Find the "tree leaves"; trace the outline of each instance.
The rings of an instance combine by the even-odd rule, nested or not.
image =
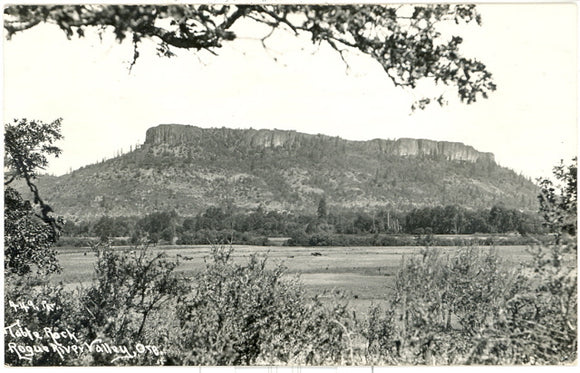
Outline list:
[[[37,272],[44,274],[60,271],[56,255],[56,251],[52,248],[58,233],[36,216],[31,203],[22,199],[21,195],[11,187],[5,187],[4,194],[4,244],[5,268],[20,275],[33,272],[35,268]]]
[[[554,180],[546,178],[538,180],[541,190],[538,197],[540,204],[540,212],[545,220],[544,224],[552,233],[556,234],[556,243],[560,244],[564,234],[574,237],[573,244],[577,231],[577,158],[574,158],[570,164],[565,166],[562,161],[559,166],[554,167]],[[570,246],[576,249],[576,244]]]
[[[19,274],[24,274],[32,271],[34,265],[39,273],[51,273],[60,270],[56,257],[56,252],[51,248],[60,235],[60,228],[63,223],[62,219],[51,216],[52,208],[43,201],[34,182],[38,169],[44,169],[48,163],[47,155],[58,156],[62,151],[52,144],[63,137],[60,133],[61,118],[51,123],[24,119],[15,119],[12,124],[5,124],[5,152],[4,159],[7,172],[5,172],[4,209],[5,235],[4,239],[5,249],[5,267]],[[33,203],[24,200],[18,192],[9,186],[13,181],[22,177],[33,195]],[[32,206],[36,205],[37,209]]]
[[[491,75],[484,64],[474,59],[461,56],[458,47],[462,40],[458,35],[446,41],[438,30],[439,25],[445,23],[482,23],[474,5],[458,5],[446,4],[419,6],[401,5],[254,5],[90,5],[10,6],[5,8],[5,27],[8,37],[44,22],[57,24],[69,38],[76,34],[82,38],[88,28],[111,29],[119,43],[131,35],[135,47],[133,65],[139,56],[137,48],[143,39],[150,39],[158,44],[158,55],[169,57],[173,55],[172,48],[202,50],[213,53],[227,41],[235,40],[236,35],[231,29],[240,19],[249,19],[276,29],[291,30],[295,35],[309,34],[313,43],[326,43],[338,52],[343,59],[343,52],[349,49],[361,52],[376,60],[382,67],[395,86],[415,88],[419,79],[456,87],[460,100],[468,104],[475,102],[481,97],[486,98],[496,87]],[[424,101],[415,107],[422,108],[434,100]],[[441,105],[445,100],[436,100]]]
[[[25,119],[14,119],[13,123],[5,125],[5,147],[6,147],[4,160],[5,166],[9,168],[11,172],[6,173],[5,177],[15,175],[19,178],[35,178],[38,169],[44,169],[48,164],[47,155],[53,155],[57,157],[61,154],[61,150],[52,144],[61,139],[60,128],[62,119],[58,119],[50,123],[45,123],[41,121],[31,120]]]

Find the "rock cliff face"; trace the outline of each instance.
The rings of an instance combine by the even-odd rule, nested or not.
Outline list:
[[[394,154],[402,156],[409,155],[425,155],[442,156],[450,160],[460,160],[474,162],[479,160],[494,161],[494,155],[491,153],[486,153],[480,152],[469,146],[462,143],[441,141],[437,141],[421,139],[412,139],[405,138],[394,141]]]
[[[145,145],[166,145],[170,146],[183,145],[202,145],[207,142],[220,143],[230,146],[241,146],[255,148],[270,148],[283,147],[290,150],[296,150],[303,147],[320,146],[341,147],[368,153],[380,153],[396,156],[422,156],[443,158],[449,160],[453,160],[473,162],[480,161],[494,162],[494,155],[490,153],[480,152],[464,143],[404,138],[393,140],[376,139],[367,141],[351,141],[329,136],[304,134],[293,131],[215,128],[205,129],[196,126],[169,124],[165,124],[147,129]]]

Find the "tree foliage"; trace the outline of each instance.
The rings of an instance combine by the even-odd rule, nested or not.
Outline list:
[[[78,333],[90,340],[99,337],[105,337],[117,344],[129,344],[134,341],[159,344],[165,343],[166,336],[154,328],[158,326],[163,330],[168,325],[162,325],[165,321],[162,314],[166,313],[168,308],[175,306],[175,299],[187,292],[188,287],[180,276],[175,273],[178,262],[167,258],[164,252],[154,252],[146,245],[137,246],[131,251],[123,252],[113,249],[106,243],[100,243],[94,247],[97,257],[94,280],[90,287],[83,292],[81,299],[86,311],[80,318],[82,331]],[[96,364],[102,364],[107,357],[95,356]]]
[[[88,285],[74,289],[64,288],[62,284],[55,285],[45,277],[35,279],[36,285],[26,276],[13,276],[8,278],[5,297],[7,304],[55,304],[52,312],[21,312],[19,308],[6,306],[6,324],[11,325],[18,321],[24,326],[37,330],[71,331],[77,338],[80,345],[101,341],[111,344],[130,346],[137,342],[148,346],[152,345],[166,347],[172,320],[170,316],[179,296],[187,293],[188,287],[181,277],[174,272],[179,262],[168,259],[164,253],[153,252],[146,246],[140,245],[129,251],[115,250],[106,242],[93,246],[96,257],[93,279]],[[27,336],[8,336],[5,348],[6,363],[14,366],[31,365],[35,366],[82,365],[150,365],[159,364],[159,354],[149,353],[136,355],[133,359],[115,361],[116,354],[111,351],[98,352],[86,350],[80,354],[71,353],[60,356],[52,349],[35,355],[33,360],[20,359],[8,346],[8,342],[26,343]],[[40,344],[50,344],[50,339],[46,333],[44,339],[34,341]]]
[[[350,345],[348,333],[353,330],[356,323],[347,309],[345,303],[336,299],[333,305],[325,305],[318,297],[310,298],[298,278],[289,278],[285,267],[278,265],[268,268],[266,260],[252,254],[246,263],[240,264],[234,261],[231,248],[214,247],[211,260],[207,264],[205,270],[194,277],[192,290],[177,308],[180,330],[177,344],[182,349],[177,353],[168,353],[168,358],[182,365],[244,365],[267,364],[335,364],[348,357]]]
[[[504,364],[569,364],[576,360],[577,352],[575,278],[570,276],[571,262],[557,268],[554,263],[533,261],[518,268],[509,268],[498,256],[495,250],[485,250],[479,247],[466,247],[456,251],[428,248],[420,255],[404,260],[396,278],[394,298],[385,311],[377,307],[369,312],[368,328],[366,332],[369,358],[379,363],[398,364],[434,364],[438,365],[475,364],[497,365]],[[560,276],[567,271],[568,278]]]
[[[62,219],[52,216],[52,209],[42,198],[34,181],[39,170],[47,166],[48,162],[47,156],[60,154],[60,149],[53,144],[62,137],[60,131],[61,119],[48,123],[33,120],[21,119],[5,125],[5,150],[4,159],[6,171],[4,184],[5,260],[5,268],[20,274],[32,272],[34,265],[39,272],[49,273],[59,270],[55,252],[51,248],[59,237],[62,224]],[[17,179],[23,179],[33,196],[33,202],[25,200],[20,193],[10,186]]]
[[[325,43],[337,51],[343,59],[346,50],[355,50],[371,57],[380,64],[395,86],[415,88],[421,79],[456,87],[460,100],[469,104],[481,97],[486,98],[496,87],[484,64],[475,59],[464,57],[458,48],[464,39],[456,35],[447,40],[437,27],[444,23],[482,23],[474,5],[446,4],[413,6],[409,5],[231,5],[61,5],[31,6],[23,5],[6,7],[4,25],[8,37],[44,22],[56,24],[69,38],[75,35],[83,37],[88,29],[111,30],[119,42],[130,38],[134,46],[134,63],[139,56],[139,44],[146,39],[151,39],[156,43],[159,56],[173,56],[174,49],[203,50],[215,53],[224,43],[235,39],[234,25],[245,19],[271,27],[270,32],[262,37],[262,44],[278,29],[285,29],[297,35],[307,34],[315,44]],[[438,97],[421,99],[413,106],[421,108],[432,102],[445,103],[442,95]]]
[[[522,235],[541,235],[541,239],[548,240],[541,218],[537,214],[525,213],[498,205],[488,209],[472,210],[456,205],[416,208],[408,212],[403,212],[386,208],[338,210],[329,213],[324,197],[319,200],[316,213],[294,213],[264,210],[262,205],[250,212],[233,207],[211,206],[195,216],[184,217],[171,210],[150,213],[142,217],[135,216],[117,217],[104,216],[96,220],[68,222],[58,245],[86,246],[85,242],[95,238],[114,238],[119,246],[131,236],[131,243],[137,243],[139,238],[147,237],[150,242],[163,243],[192,244],[225,243],[261,245],[268,245],[268,237],[290,237],[288,245],[309,246],[355,246],[360,245],[397,246],[418,244],[412,235],[433,234],[493,234],[482,238],[485,244],[492,244],[496,233],[504,234],[499,238],[504,245],[533,243],[535,238],[504,235],[516,231]],[[436,245],[452,245],[463,244],[468,241],[479,242],[480,238],[476,235],[471,237],[440,237],[435,239]]]
[[[319,220],[322,220],[326,218],[328,214],[327,206],[326,202],[326,198],[324,196],[320,198],[317,209],[317,216]]]
[[[553,233],[556,234],[557,242],[561,241],[563,235],[576,236],[577,228],[577,158],[574,158],[570,164],[565,166],[563,162],[553,168],[554,180],[546,178],[539,180],[541,191],[538,197],[540,204],[540,212],[544,219],[545,226]]]

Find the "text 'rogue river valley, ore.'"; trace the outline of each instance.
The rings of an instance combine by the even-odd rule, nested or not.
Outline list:
[[[43,327],[36,322],[27,325],[27,317],[23,317],[4,327],[6,354],[15,354],[19,360],[32,361],[36,358],[45,357],[52,354],[62,360],[66,359],[69,354],[78,357],[83,354],[103,354],[113,363],[119,360],[126,360],[135,359],[142,355],[150,354],[156,357],[162,356],[163,352],[156,346],[139,343],[125,344],[117,344],[107,341],[103,338],[95,338],[91,340],[84,340],[73,331],[67,329],[59,330],[49,326]],[[12,311],[25,313],[38,312],[47,315],[55,311],[55,304],[44,302],[37,304],[31,301],[22,302],[14,302],[10,300],[8,305]]]

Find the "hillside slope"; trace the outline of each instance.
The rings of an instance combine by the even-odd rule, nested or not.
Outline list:
[[[408,210],[414,207],[457,204],[470,208],[487,208],[501,202],[507,207],[536,211],[536,186],[525,178],[497,165],[491,153],[482,153],[465,144],[414,139],[354,141],[321,135],[310,135],[292,131],[215,128],[209,129],[180,125],[161,125],[147,130],[145,143],[137,149],[110,160],[87,166],[60,177],[43,177],[38,182],[45,197],[60,215],[88,219],[105,215],[116,216],[131,216],[174,209],[182,216],[193,215],[212,205],[231,203],[242,209],[252,209],[262,204],[265,209],[315,212],[319,200],[324,195],[330,208],[339,209],[388,207],[399,210]]]

